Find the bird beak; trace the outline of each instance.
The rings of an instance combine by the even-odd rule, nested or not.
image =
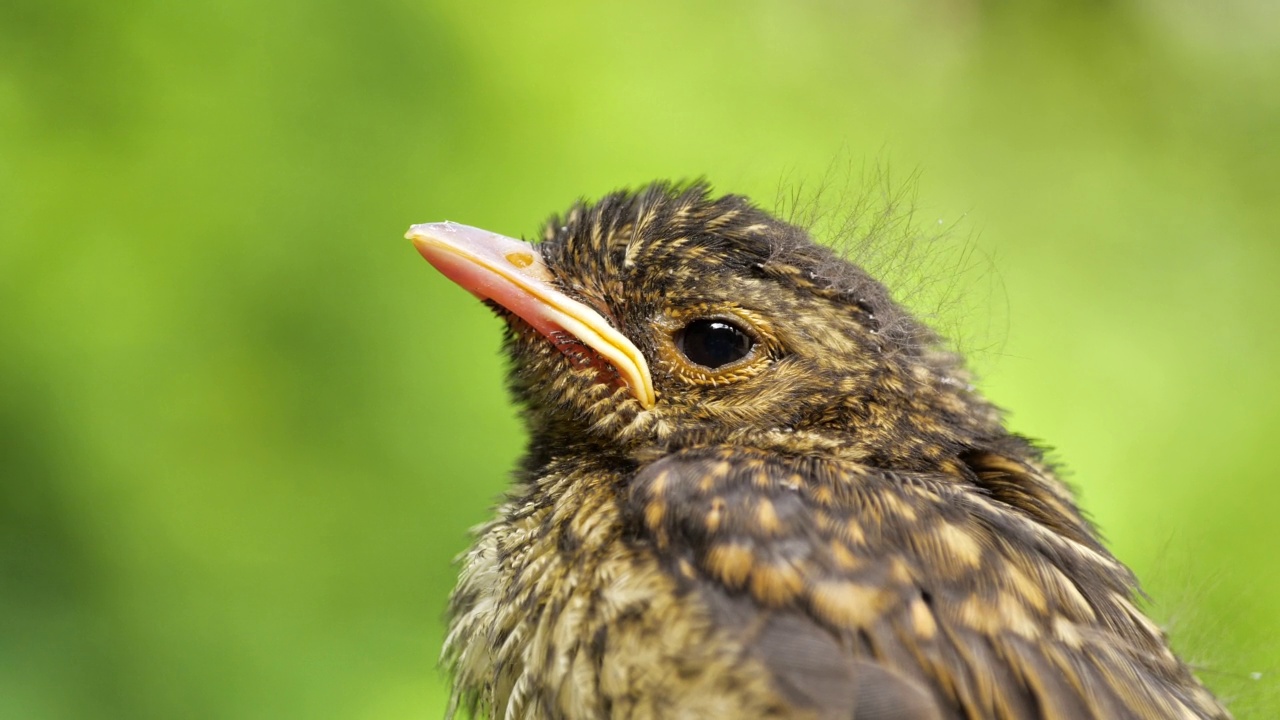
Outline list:
[[[479,298],[493,300],[525,321],[573,359],[577,359],[564,341],[566,332],[591,349],[614,367],[645,409],[655,405],[655,394],[646,360],[638,348],[595,310],[558,290],[553,283],[553,276],[536,247],[527,243],[480,229],[450,222],[414,224],[406,235],[414,244],[422,256],[444,275]]]

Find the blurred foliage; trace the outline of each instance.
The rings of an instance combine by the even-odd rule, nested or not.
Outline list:
[[[984,386],[1022,432],[1051,441],[1119,555],[1135,567],[1182,648],[1245,718],[1279,707],[1280,491],[1268,449],[1280,426],[1277,315],[1280,311],[1280,10],[1263,0],[996,3],[967,0],[868,2],[423,3],[398,0],[299,3],[5,0],[0,18],[0,718],[402,718],[439,716],[446,688],[435,666],[453,557],[503,486],[523,439],[503,391],[498,325],[478,303],[434,273],[400,237],[410,223],[449,218],[520,236],[575,198],[661,177],[700,177],[771,204],[781,188],[827,183],[835,157],[909,176],[916,222],[950,227],[985,268],[963,316],[940,320],[974,342]]]

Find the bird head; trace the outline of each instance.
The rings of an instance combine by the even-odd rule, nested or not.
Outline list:
[[[643,461],[682,446],[740,444],[795,453],[835,453],[863,462],[904,469],[939,469],[979,438],[1002,434],[998,412],[973,390],[958,357],[942,349],[935,335],[897,304],[883,285],[795,226],[776,218],[739,196],[713,197],[706,186],[659,184],[577,205],[547,223],[540,243],[531,244],[453,223],[417,224],[407,234],[426,258],[459,284],[489,302],[508,323],[506,347],[512,360],[511,387],[528,418],[534,448],[570,448]]]

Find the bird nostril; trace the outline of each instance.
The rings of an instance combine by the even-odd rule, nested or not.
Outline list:
[[[513,265],[519,268],[524,268],[533,264],[534,259],[531,254],[523,252],[510,252],[505,255],[505,259]]]

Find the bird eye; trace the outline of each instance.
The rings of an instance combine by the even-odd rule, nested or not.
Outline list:
[[[710,369],[716,369],[745,358],[753,349],[755,342],[751,335],[733,323],[720,319],[700,319],[690,322],[674,336],[676,345],[689,361]]]

